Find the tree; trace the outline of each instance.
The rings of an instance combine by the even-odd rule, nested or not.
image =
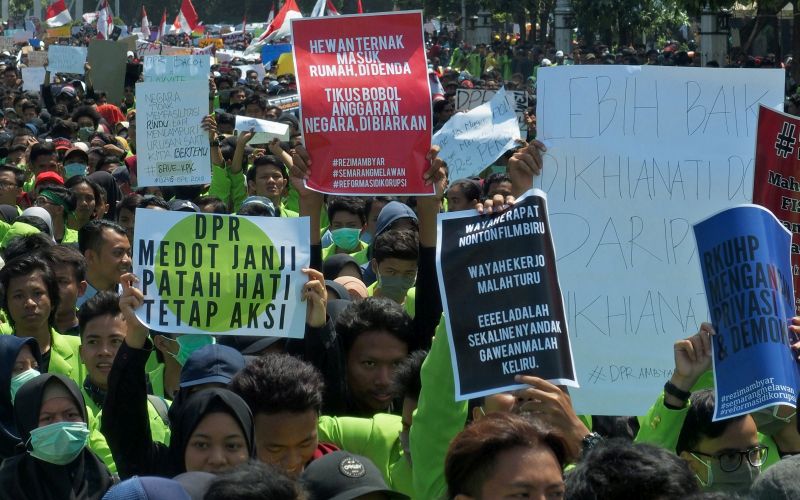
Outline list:
[[[626,46],[641,43],[643,35],[650,39],[668,35],[676,28],[686,23],[687,17],[684,2],[677,0],[572,0],[579,33],[586,44],[593,44],[596,37],[609,46],[615,45]]]

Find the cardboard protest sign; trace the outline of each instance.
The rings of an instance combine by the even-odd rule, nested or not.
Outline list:
[[[746,205],[725,210],[693,225],[711,317],[716,333],[712,339],[713,361],[715,380],[715,421],[742,415],[777,404],[796,406],[800,374],[790,343],[788,327],[795,312],[795,304],[790,262],[791,233],[765,208],[755,205]]]
[[[88,51],[87,47],[51,45],[48,50],[48,68],[51,73],[59,73],[84,74],[84,66],[87,59]]]
[[[24,91],[35,92],[39,92],[41,86],[44,82],[46,71],[46,67],[28,67],[24,68],[21,68],[21,75],[23,82],[22,86]]]
[[[452,212],[440,215],[438,220],[437,269],[452,357],[456,388],[456,400],[463,400],[523,387],[513,381],[518,373],[535,375],[555,383],[577,387],[563,302],[556,272],[556,261],[547,212],[546,194],[538,190],[530,190],[507,212],[495,217],[479,215],[474,211]]]
[[[447,163],[449,179],[456,180],[476,175],[492,164],[506,151],[513,148],[521,137],[511,97],[503,90],[499,90],[490,101],[467,112],[453,115],[433,137],[432,144],[437,145],[441,148],[437,156]]]
[[[307,280],[301,269],[310,265],[309,218],[251,217],[137,209],[133,255],[133,271],[141,279],[137,285],[144,293],[144,304],[137,312],[137,317],[149,328],[162,332],[225,335],[265,335],[296,338],[303,338],[307,303],[301,301],[302,288]]]
[[[459,112],[471,110],[489,101],[493,98],[497,91],[488,89],[473,89],[457,88],[454,100],[454,109]],[[513,91],[505,91],[513,97],[514,107],[520,129],[527,129],[524,114],[528,106],[528,97],[526,91],[515,90]]]
[[[211,165],[208,133],[201,128],[202,119],[208,114],[208,85],[206,81],[191,81],[187,82],[145,82],[136,84],[137,108],[137,153],[139,186],[192,185],[211,183]]]
[[[277,137],[280,141],[288,141],[290,137],[288,124],[236,115],[235,122],[235,130],[242,132],[254,129],[256,133],[247,144],[267,144]]]
[[[27,53],[28,67],[43,67],[47,66],[48,62],[48,53],[43,51],[31,51]]]
[[[422,176],[428,165],[425,154],[429,151],[432,113],[420,11],[292,19],[293,55],[300,97],[301,125],[306,147],[313,159],[314,167],[306,184],[310,188],[321,192],[352,195],[433,194],[433,187],[425,185]]]
[[[708,311],[691,224],[725,208],[751,202],[753,179],[753,149],[759,103],[780,109],[784,98],[784,72],[780,70],[575,65],[539,69],[537,84],[537,138],[547,144],[542,174],[534,182],[548,194],[551,221],[565,303],[581,388],[570,393],[578,414],[613,415],[644,415],[673,372],[673,342],[697,332]]]
[[[759,111],[755,159],[755,169],[753,191],[753,203],[763,206],[770,210],[792,234],[791,254],[793,287],[795,291],[800,290],[800,142],[800,120],[795,116],[786,114],[761,106]],[[800,316],[800,304],[795,297],[795,311]]]
[[[7,51],[12,52],[15,48],[15,42],[12,36],[0,36],[0,52]]]
[[[184,55],[174,56],[150,55],[144,57],[143,72],[145,82],[178,82],[199,81],[208,82],[210,70],[210,56],[206,55]]]
[[[108,94],[108,103],[119,104],[123,96],[126,69],[128,45],[124,43],[105,40],[91,40],[88,49],[88,61],[91,67],[97,69],[91,73],[93,86],[96,91],[102,91]]]

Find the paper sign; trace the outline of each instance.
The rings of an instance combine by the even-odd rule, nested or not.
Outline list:
[[[144,79],[147,82],[167,82],[208,81],[210,69],[210,56],[202,55],[160,56],[145,56],[143,65]]]
[[[208,111],[208,84],[204,81],[176,82],[145,82],[136,84],[137,108],[137,153],[139,186],[194,185],[210,183],[211,179],[210,149],[208,133],[201,128],[201,123]]]
[[[800,142],[800,119],[792,115],[784,114],[762,106],[759,110],[759,117],[757,133],[753,198],[753,202],[769,209],[792,234],[791,256],[794,291],[800,290]],[[795,308],[800,316],[800,303],[796,297]]]
[[[46,70],[44,67],[28,67],[24,68],[21,68],[21,75],[23,82],[22,86],[24,91],[35,92],[40,92],[40,87],[44,81]]]
[[[88,50],[86,47],[51,45],[48,50],[49,70],[52,73],[57,73],[84,74],[84,66],[87,60]]]
[[[306,147],[315,165],[306,186],[320,192],[352,195],[433,194],[433,186],[425,186],[423,174],[428,167],[426,156],[429,150],[432,112],[422,31],[421,11],[292,19],[293,53],[298,87],[301,98],[301,125]]]
[[[467,111],[475,108],[491,100],[497,91],[486,89],[468,89],[458,88],[455,95],[454,104],[455,111]],[[513,97],[514,107],[520,129],[525,131],[527,127],[524,115],[528,107],[528,97],[526,91],[518,91],[506,91]]]
[[[149,328],[162,332],[225,335],[249,335],[303,338],[305,330],[306,302],[301,300],[302,288],[307,280],[301,269],[310,265],[309,218],[251,217],[137,209],[133,255],[133,271],[141,279],[137,284],[144,294],[144,305],[137,310],[137,317]]]
[[[694,334],[709,315],[691,224],[721,210],[751,201],[753,176],[753,148],[759,102],[779,109],[783,103],[785,73],[781,70],[577,65],[540,69],[537,84],[537,138],[548,146],[541,175],[535,184],[547,192],[559,271],[581,389],[570,392],[578,414],[613,415],[645,415],[674,370],[673,343]]]
[[[235,122],[235,130],[242,132],[255,129],[256,133],[252,139],[247,144],[268,144],[273,138],[277,138],[281,141],[288,141],[290,137],[288,124],[236,115]]]
[[[791,233],[765,208],[755,205],[746,205],[723,211],[695,225],[694,229],[711,317],[716,333],[712,339],[713,363],[715,378],[715,421],[747,414],[760,409],[779,404],[795,407],[797,400],[797,389],[800,385],[800,372],[790,345],[788,327],[795,310],[790,261]]]
[[[538,190],[530,190],[505,214],[493,217],[479,215],[474,210],[440,214],[438,222],[437,269],[451,351],[456,387],[455,399],[459,401],[525,387],[513,381],[516,374],[534,375],[557,384],[577,386],[562,298],[556,271],[556,261],[547,213],[546,195]]]
[[[154,43],[141,40],[137,40],[136,45],[136,52],[139,56],[156,55],[161,55],[161,43]]]
[[[91,75],[93,86],[96,91],[102,91],[107,93],[109,103],[118,104],[122,101],[125,81],[127,58],[126,54],[129,49],[126,43],[103,40],[91,40],[88,49],[88,62],[94,70]]]
[[[47,65],[48,61],[48,53],[41,51],[32,51],[27,54],[28,63],[27,66],[30,67],[43,67]]]
[[[241,71],[242,78],[245,79],[248,71],[255,71],[258,75],[258,82],[261,83],[266,75],[263,65],[259,64],[255,65],[248,65],[234,66]]]
[[[481,105],[468,112],[453,115],[433,137],[432,144],[437,145],[441,148],[437,156],[448,164],[448,179],[455,180],[476,175],[491,165],[506,151],[513,148],[521,137],[512,99],[509,94],[502,90],[495,94],[491,101]]]

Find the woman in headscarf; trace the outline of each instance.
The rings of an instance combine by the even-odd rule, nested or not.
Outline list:
[[[151,439],[148,419],[138,419],[134,422],[126,422],[125,428],[108,425],[104,414],[103,428],[115,458],[116,463],[122,477],[155,475],[165,477],[171,477],[185,472],[198,471],[218,473],[240,465],[255,457],[253,419],[249,408],[239,396],[224,388],[210,388],[191,394],[175,413],[171,413],[171,439],[168,447]]]
[[[86,177],[93,181],[98,185],[105,190],[106,196],[107,211],[103,217],[105,220],[116,221],[116,213],[118,202],[121,200],[122,196],[120,189],[113,177],[110,173],[103,171],[97,171]]]
[[[113,483],[112,478],[107,468],[87,447],[89,434],[87,413],[83,398],[77,385],[66,377],[56,374],[44,374],[28,381],[17,391],[14,407],[16,425],[25,450],[18,455],[4,461],[0,469],[0,498],[19,500],[45,500],[100,499]]]
[[[15,454],[17,445],[21,442],[14,418],[13,403],[13,397],[24,382],[39,375],[39,368],[41,361],[40,351],[36,340],[31,337],[22,338],[11,335],[0,335],[0,461]]]

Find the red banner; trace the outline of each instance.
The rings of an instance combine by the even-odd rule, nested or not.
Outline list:
[[[298,90],[300,94],[301,123],[305,144],[313,161],[312,176],[306,183],[309,188],[326,193],[361,195],[433,194],[433,187],[425,185],[422,176],[429,165],[425,157],[431,145],[432,113],[422,28],[422,14],[418,11],[409,12],[296,19],[292,21],[293,48]]]
[[[800,305],[797,298],[800,287],[800,118],[779,112],[762,105],[759,110],[755,160],[753,203],[763,206],[771,211],[792,234],[791,257],[796,312],[800,315]]]

